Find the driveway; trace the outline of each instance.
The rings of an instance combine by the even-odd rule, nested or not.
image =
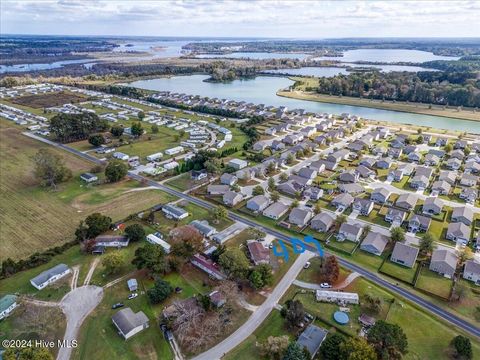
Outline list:
[[[73,348],[68,346],[74,340],[78,340],[78,333],[83,322],[89,313],[94,310],[96,306],[100,303],[103,297],[103,289],[100,287],[89,285],[76,288],[67,294],[59,304],[66,316],[67,324],[64,339],[66,343],[65,347],[60,347],[57,357],[57,360],[69,360]]]

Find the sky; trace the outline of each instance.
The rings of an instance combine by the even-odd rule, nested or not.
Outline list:
[[[314,39],[348,37],[480,37],[480,1],[294,1],[260,0],[238,1],[220,0],[216,1],[198,0],[117,1],[109,0],[16,0],[0,0],[0,34],[77,35],[107,35],[241,37],[310,38]]]

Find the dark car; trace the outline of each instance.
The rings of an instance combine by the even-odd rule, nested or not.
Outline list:
[[[124,306],[124,304],[122,303],[117,303],[113,305],[112,308],[112,309],[116,309]]]

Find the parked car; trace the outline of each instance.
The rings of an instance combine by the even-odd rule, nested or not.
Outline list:
[[[133,293],[128,296],[128,300],[134,299],[134,298],[138,297],[138,294],[137,293]]]
[[[269,249],[273,249],[273,245],[274,247],[273,243],[270,243],[269,245]]]
[[[112,304],[112,309],[116,309],[124,306],[124,304],[122,303],[117,303],[113,305]]]
[[[331,287],[333,286],[328,283],[321,283],[320,286],[322,288],[333,288]]]
[[[307,261],[304,266],[304,269],[308,269],[310,267],[311,263],[308,261]]]

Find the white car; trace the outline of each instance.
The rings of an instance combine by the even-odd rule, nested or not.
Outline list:
[[[138,294],[137,293],[133,293],[128,296],[128,300],[134,299],[134,298],[138,297]]]
[[[307,261],[304,266],[304,267],[302,268],[307,269],[310,267],[311,263]]]
[[[333,286],[328,283],[321,283],[320,286],[322,288],[333,288],[331,287]]]

